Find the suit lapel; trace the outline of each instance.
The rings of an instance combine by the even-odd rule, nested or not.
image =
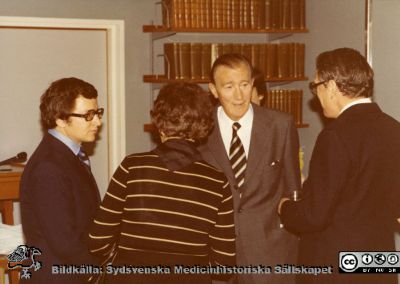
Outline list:
[[[211,152],[211,153],[219,165],[221,169],[225,169],[224,171],[231,184],[236,184],[236,180],[235,180],[231,165],[226,152],[220,132],[220,130],[217,118],[215,114],[215,121],[216,121],[214,129],[208,139],[208,146]]]
[[[46,134],[45,138],[54,150],[55,155],[59,155],[61,160],[66,160],[70,166],[72,170],[78,171],[80,177],[85,179],[85,185],[90,185],[88,187],[92,194],[99,203],[100,201],[100,197],[98,189],[97,184],[91,172],[87,170],[87,169],[79,159],[65,144],[54,137],[50,134]]]
[[[266,152],[271,148],[271,132],[269,128],[270,121],[264,120],[261,115],[259,107],[253,105],[254,114],[251,134],[251,138],[245,178],[245,185],[248,183],[251,177],[255,172],[257,166]]]
[[[272,141],[271,140],[270,121],[263,119],[260,107],[253,105],[254,114],[249,151],[244,186],[247,184],[265,153],[271,146]],[[221,169],[225,169],[224,172],[232,185],[236,185],[236,180],[233,173],[230,162],[225,149],[220,132],[216,110],[214,113],[215,125],[214,129],[208,139],[208,148],[210,149],[211,153],[219,165]]]

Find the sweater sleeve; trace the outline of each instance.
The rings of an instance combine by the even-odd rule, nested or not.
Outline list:
[[[209,237],[211,245],[210,257],[211,265],[219,265],[234,266],[236,261],[235,246],[235,229],[234,220],[233,199],[229,184],[226,179],[222,187],[223,196],[218,210],[217,220],[214,226],[210,232]]]
[[[112,251],[119,237],[122,219],[123,211],[125,205],[127,185],[127,177],[130,172],[125,159],[116,170],[111,180],[106,193],[89,231],[89,244],[90,252],[101,260],[107,258]]]

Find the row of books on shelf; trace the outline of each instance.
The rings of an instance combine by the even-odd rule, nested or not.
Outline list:
[[[302,97],[303,95],[302,90],[284,90],[280,89],[278,90],[269,90],[266,95],[264,102],[265,107],[282,111],[288,113],[292,115],[297,125],[303,125],[302,118]]]
[[[163,12],[163,26],[174,28],[228,29],[305,29],[305,0],[162,0]]]
[[[220,55],[228,53],[239,53],[245,55],[249,60],[253,66],[263,72],[266,79],[277,78],[304,78],[305,45],[300,43],[282,43],[278,44],[262,43],[253,44],[215,43],[164,43],[165,74],[168,79],[184,79],[201,80],[208,79],[211,67],[213,63]]]

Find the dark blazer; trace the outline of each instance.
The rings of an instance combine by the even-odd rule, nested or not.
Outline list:
[[[99,204],[100,198],[96,183],[93,177],[74,153],[63,143],[49,134],[46,134],[25,167],[22,177],[20,191],[22,224],[27,244],[40,249],[43,254],[38,258],[42,263],[43,268],[34,272],[29,283],[85,283],[84,277],[77,275],[63,275],[51,274],[52,265],[64,265],[71,264],[75,265],[88,264],[93,264],[93,260],[89,253],[86,243],[88,236],[88,228]]]
[[[277,209],[278,203],[283,196],[292,196],[292,192],[300,187],[299,154],[298,134],[292,118],[287,114],[253,105],[254,114],[249,153],[241,200],[237,189],[234,175],[222,139],[215,111],[215,127],[208,139],[207,144],[199,147],[205,160],[214,166],[223,170],[229,181],[234,199],[236,234],[237,261],[238,265],[258,265],[271,266],[273,271],[275,265],[288,263],[294,265],[297,257],[297,238],[281,227]],[[271,274],[238,274],[236,280],[240,283],[291,283],[293,276],[286,277],[281,274],[275,274],[271,271]]]
[[[394,231],[397,226],[396,218],[400,217],[400,123],[381,111],[376,103],[355,105],[346,110],[319,134],[311,159],[309,176],[304,184],[302,201],[296,202],[285,202],[282,208],[282,219],[285,226],[301,234],[299,257],[300,264],[333,266],[336,273],[340,251],[395,251]],[[303,283],[397,283],[396,276],[379,274],[377,278],[353,275],[335,274],[328,277],[318,277],[302,275],[299,280]]]

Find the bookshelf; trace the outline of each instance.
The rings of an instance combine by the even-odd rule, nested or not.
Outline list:
[[[288,28],[285,29],[281,28],[257,29],[249,29],[251,28],[243,29],[237,29],[215,28],[190,28],[168,27],[160,25],[143,25],[143,32],[150,33],[190,33],[194,32],[205,33],[203,32],[212,33],[265,33],[280,34],[303,33],[307,33],[309,29],[303,28],[290,29]]]
[[[248,57],[254,66],[263,71],[265,75],[265,82],[271,87],[287,84],[296,81],[305,81],[309,79],[304,75],[305,45],[298,43],[286,43],[276,42],[297,33],[307,33],[309,29],[305,27],[305,0],[234,0],[230,1],[206,0],[162,0],[160,9],[162,10],[162,25],[143,25],[142,32],[150,34],[151,61],[150,59],[151,74],[143,75],[143,82],[151,84],[151,102],[154,101],[154,91],[160,88],[163,84],[182,81],[203,84],[209,83],[208,72],[214,60],[223,53],[223,45],[236,45],[230,48],[231,52],[237,52],[242,53]],[[242,34],[267,35],[266,41],[261,43],[236,42],[232,43],[183,42],[168,38],[178,34],[200,34],[214,39],[216,34]],[[156,74],[155,69],[155,46],[160,39],[168,39],[168,44],[164,43],[163,55],[164,59],[164,74]],[[296,127],[301,128],[309,127],[301,119],[302,98],[300,98],[300,121],[296,118]],[[151,124],[144,124],[144,132],[152,132],[154,129]],[[195,47],[195,45],[205,45],[209,51],[197,51],[203,47]],[[280,106],[272,107],[288,112],[283,105],[271,104]],[[275,61],[267,66],[267,55]],[[195,62],[200,56],[203,62]],[[258,64],[259,56],[264,63]],[[260,54],[254,50],[265,50]],[[274,66],[272,71],[270,69],[269,65]],[[209,57],[204,60],[204,54]],[[273,52],[273,56],[267,54]],[[239,3],[240,7],[234,3]],[[208,66],[204,66],[205,61]]]
[[[192,83],[201,84],[205,84],[209,83],[209,79],[170,79],[165,75],[144,75],[143,78],[143,82],[148,83],[155,83],[164,84],[169,83],[180,82],[185,81],[185,82],[189,81]],[[278,77],[267,79],[266,77],[265,81],[267,82],[276,83],[282,83],[296,81],[304,81],[308,80],[308,77],[302,77],[295,78],[289,77]]]

